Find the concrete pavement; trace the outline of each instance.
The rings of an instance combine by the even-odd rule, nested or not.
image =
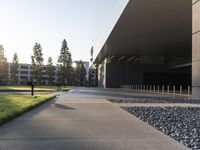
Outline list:
[[[120,96],[119,91],[98,89],[78,88],[66,93],[60,93],[60,96],[52,101],[47,103],[0,127],[0,150],[63,150],[85,150],[142,150],[186,150],[186,147],[167,136],[121,109],[117,106],[105,100],[105,98],[110,97]],[[127,94],[120,93],[124,96]]]

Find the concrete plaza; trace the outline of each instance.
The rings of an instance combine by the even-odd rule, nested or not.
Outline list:
[[[106,98],[117,97],[129,97],[131,96],[130,92],[122,91],[118,89],[78,88],[77,88],[66,93],[59,93],[60,95],[55,99],[47,103],[0,127],[0,150],[62,150],[60,149],[85,150],[135,150],[186,150],[186,147],[167,136],[121,109],[116,105],[106,101]]]

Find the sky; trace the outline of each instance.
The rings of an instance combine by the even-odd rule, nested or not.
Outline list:
[[[63,39],[67,40],[69,49],[72,54],[72,60],[80,60],[89,61],[90,57],[90,50],[93,45],[95,48],[95,55],[97,55],[99,51],[112,29],[123,9],[126,0],[0,0],[0,44],[3,45],[8,62],[11,62],[15,51],[18,55],[20,63],[31,63],[32,48],[36,42],[41,44],[43,50],[44,64],[46,64],[48,57],[52,57],[55,65],[57,61]]]

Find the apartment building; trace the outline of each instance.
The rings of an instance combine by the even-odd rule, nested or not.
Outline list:
[[[16,76],[17,76],[18,80],[18,85],[24,85],[29,81],[31,80],[31,64],[21,63],[19,63]],[[43,66],[42,70],[43,74],[43,76],[42,77],[45,85],[48,85],[49,80],[48,82],[47,78],[48,76],[46,72],[46,66]],[[85,61],[83,61],[83,63],[86,69],[87,73],[86,78],[88,78],[89,62]],[[57,81],[57,73],[59,69],[58,66],[54,66],[55,68],[55,74],[53,82],[56,83]],[[11,71],[12,63],[8,63],[8,71],[9,79],[11,79]],[[79,61],[74,61],[73,63],[73,67],[75,70],[78,62]]]

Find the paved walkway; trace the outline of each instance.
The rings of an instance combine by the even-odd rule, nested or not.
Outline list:
[[[52,101],[41,106],[34,110],[29,112],[22,116],[0,127],[0,150],[75,150],[186,150],[186,147],[167,136],[121,109],[117,106],[103,99],[107,97],[119,96],[119,92],[115,92],[114,90],[106,90],[82,88],[78,88],[65,94],[61,93],[59,97]]]

